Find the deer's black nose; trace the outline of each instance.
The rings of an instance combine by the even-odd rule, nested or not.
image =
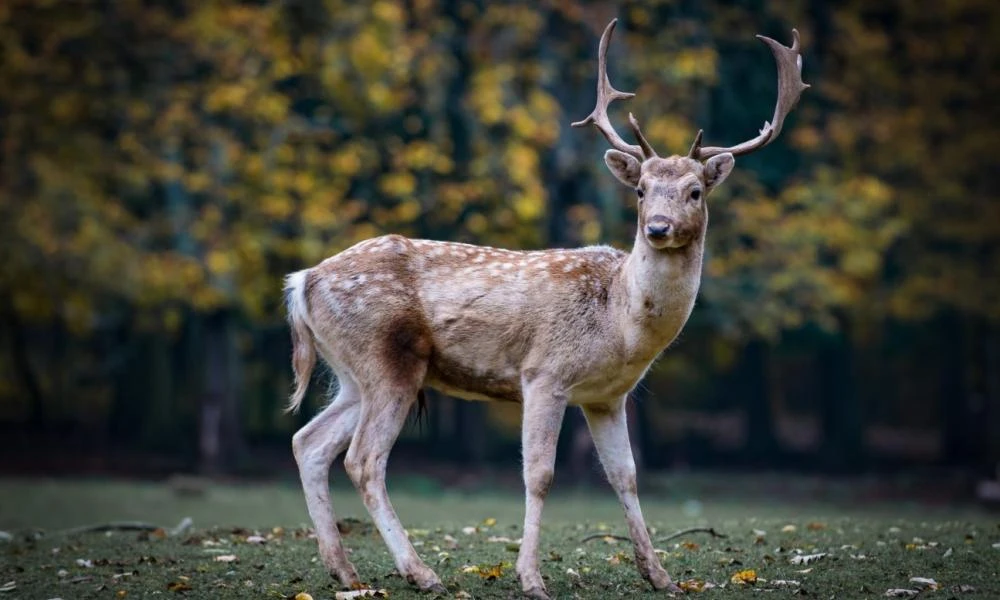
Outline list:
[[[662,239],[667,237],[673,232],[673,225],[671,222],[664,220],[657,220],[646,224],[646,235],[652,238]]]

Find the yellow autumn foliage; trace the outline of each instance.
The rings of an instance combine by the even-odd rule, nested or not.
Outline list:
[[[9,246],[0,278],[18,312],[35,320],[62,319],[79,331],[116,302],[150,312],[175,303],[197,311],[231,307],[266,322],[278,320],[280,276],[371,236],[392,232],[515,247],[631,241],[635,197],[611,178],[601,160],[606,141],[592,129],[568,129],[591,108],[598,18],[577,4],[490,3],[447,8],[431,1],[323,2],[306,23],[283,3],[182,3],[175,12],[144,3],[119,3],[105,11],[85,3],[66,8],[18,0],[0,7],[0,108],[8,118],[0,193],[0,234]],[[901,26],[882,30],[858,0],[831,9],[823,56],[815,55],[816,18],[798,2],[790,9],[803,36],[806,80],[814,83],[777,144],[745,163],[711,199],[712,222],[700,305],[728,336],[774,336],[810,321],[830,325],[842,314],[922,319],[945,307],[1000,319],[995,271],[1000,203],[990,202],[994,129],[976,107],[989,60],[974,57],[958,24],[995,11],[985,0],[962,0],[920,8],[898,3],[888,9]],[[613,106],[610,117],[624,133],[626,112],[633,112],[660,153],[684,153],[699,127],[713,143],[729,144],[770,116],[774,72],[767,51],[747,34],[756,18],[746,10],[712,1],[703,20],[668,19],[652,6],[629,6],[610,50],[609,71],[616,86],[638,96]],[[926,40],[914,32],[936,22],[954,25]],[[107,20],[113,16],[119,43],[106,44]],[[787,32],[791,15],[767,26]],[[902,48],[899,66],[889,59],[889,48]],[[761,14],[785,14],[771,1]],[[732,88],[737,63],[741,89]]]

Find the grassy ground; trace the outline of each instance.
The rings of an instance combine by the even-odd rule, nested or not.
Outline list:
[[[318,562],[299,490],[291,484],[214,485],[201,496],[181,495],[164,484],[106,481],[0,480],[0,528],[14,538],[0,543],[0,598],[116,598],[185,596],[191,598],[287,598],[304,591],[316,598],[332,598],[337,590]],[[888,589],[920,589],[910,578],[932,578],[941,589],[921,591],[921,597],[1000,598],[1000,518],[966,506],[936,506],[858,494],[859,486],[825,486],[814,480],[779,477],[756,484],[753,477],[720,478],[670,477],[670,488],[653,485],[643,496],[645,513],[657,539],[682,528],[708,525],[729,536],[723,540],[698,532],[656,544],[671,576],[696,588],[709,583],[705,591],[688,595],[721,598],[747,598],[765,592],[777,597],[882,598]],[[454,597],[518,598],[514,567],[521,514],[519,489],[462,494],[404,482],[393,491],[393,501],[423,559],[435,568]],[[606,491],[554,493],[546,505],[541,566],[551,594],[560,598],[662,598],[637,577],[628,543],[601,538],[583,542],[593,532],[623,533],[621,510]],[[334,488],[334,504],[340,518],[351,518],[345,539],[364,581],[396,598],[421,597],[393,572],[392,562],[352,490]],[[171,526],[190,516],[195,528],[175,537],[127,532],[68,534],[59,530],[84,524],[135,519]],[[733,576],[751,569],[757,575],[756,584],[734,584]],[[808,561],[797,556],[824,555]],[[257,534],[265,543],[252,543]]]

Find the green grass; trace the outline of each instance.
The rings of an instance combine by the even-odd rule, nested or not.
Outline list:
[[[318,561],[299,490],[293,485],[265,484],[214,485],[201,497],[179,496],[167,485],[116,481],[0,480],[0,529],[14,534],[14,539],[0,543],[0,586],[12,581],[16,587],[0,598],[113,598],[117,597],[284,598],[306,590],[316,599],[333,597],[336,589]],[[764,593],[772,597],[877,598],[891,588],[913,588],[910,577],[934,578],[942,589],[921,593],[921,597],[1000,598],[1000,518],[966,506],[926,506],[916,502],[859,501],[856,485],[823,486],[814,480],[779,477],[685,477],[665,479],[643,494],[644,511],[656,538],[691,526],[708,525],[730,536],[722,540],[698,533],[655,545],[673,579],[715,583],[719,587],[688,595],[710,598],[750,598]],[[464,591],[476,598],[515,598],[519,589],[513,567],[516,544],[489,538],[519,538],[522,500],[518,489],[463,494],[424,486],[402,485],[391,496],[420,553],[453,593]],[[542,542],[542,570],[551,594],[560,598],[660,598],[637,576],[628,542],[580,541],[592,532],[623,533],[624,523],[616,501],[604,491],[554,492],[546,506]],[[391,559],[352,490],[336,487],[332,498],[339,517],[361,519],[344,538],[363,580],[397,598],[424,598],[394,574]],[[141,520],[171,526],[189,515],[196,527],[177,537],[144,536],[133,532],[63,534],[59,529],[104,521]],[[499,566],[502,574],[494,581],[463,570],[466,565]],[[733,573],[752,568],[762,580],[751,586],[731,583]],[[791,563],[797,553],[827,555],[807,565]],[[268,538],[264,545],[245,542],[252,533]],[[237,557],[235,563],[214,560],[226,554]],[[775,580],[796,580],[798,584],[776,585]]]

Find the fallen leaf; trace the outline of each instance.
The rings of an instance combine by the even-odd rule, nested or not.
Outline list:
[[[973,585],[962,584],[958,586],[958,588],[959,592],[964,593],[968,593],[976,591],[976,589]]]
[[[688,541],[685,541],[680,544],[680,546],[690,551],[695,551],[701,547],[696,543]]]
[[[462,529],[463,534],[467,535],[471,535],[477,532],[478,528],[477,527],[467,526]]]
[[[93,564],[92,560],[88,559],[76,559],[75,564],[80,567],[87,568],[93,568]]]
[[[459,590],[461,591],[456,592],[454,596],[455,599],[466,600],[470,600],[473,598],[471,594],[463,590]]]
[[[798,555],[791,557],[789,562],[794,565],[806,565],[819,560],[827,556],[827,553],[816,553],[818,554],[806,555]]]
[[[299,592],[299,593],[295,595],[294,600],[313,600],[313,598],[309,593],[305,592]]]
[[[678,582],[677,585],[685,592],[703,592],[705,589],[705,582],[697,579],[691,579]]]
[[[797,531],[797,527],[795,525],[789,524],[782,527],[781,531],[784,533],[793,533]]]
[[[10,592],[16,590],[17,586],[16,581],[12,580],[7,582],[0,586],[0,592]]]
[[[238,560],[238,556],[231,554],[223,555],[215,556],[213,560],[217,562],[221,562],[228,563],[234,562]]]
[[[949,558],[953,553],[953,549],[949,547],[944,553],[942,556],[944,558]]]
[[[174,592],[181,592],[188,591],[192,590],[191,586],[186,582],[182,581],[176,581],[174,582],[169,582],[167,585],[167,590]]]
[[[774,586],[799,586],[802,584],[797,580],[786,580],[781,579],[777,580],[773,580],[768,583]]]
[[[478,572],[480,577],[488,581],[493,581],[499,579],[503,574],[503,564],[502,562],[495,565],[481,567]]]
[[[818,531],[826,529],[827,525],[821,522],[811,522],[807,524],[807,529],[814,531]]]
[[[746,569],[735,573],[731,576],[730,581],[735,584],[743,585],[748,584],[755,584],[758,578],[755,569]]]
[[[466,574],[471,573],[480,573],[480,568],[476,565],[466,565],[461,568],[461,572]]]
[[[112,575],[112,579],[116,581],[131,576],[138,575],[138,571],[133,571],[131,572],[127,572],[117,573]]]
[[[572,577],[577,579],[581,578],[581,576],[578,572],[571,568],[567,568],[566,570],[566,574]]]
[[[13,541],[13,535],[6,531],[0,531],[0,542],[6,542]]]
[[[922,589],[928,589],[933,591],[938,590],[940,586],[935,580],[931,578],[915,577],[910,577],[909,582],[916,585]]]
[[[489,517],[484,520],[482,524],[487,527],[492,527],[496,525],[497,521],[494,517]]]
[[[508,537],[502,536],[491,536],[485,541],[495,543],[513,543],[516,541]],[[517,540],[518,542],[521,540]]]
[[[360,589],[358,590],[336,592],[334,596],[335,600],[351,600],[357,598],[384,598],[389,596],[385,589]]]
[[[264,537],[257,535],[251,535],[246,538],[246,543],[251,544],[263,544],[267,541]]]
[[[904,598],[913,597],[920,593],[916,590],[908,589],[901,589],[897,588],[895,589],[889,589],[885,592],[884,596],[888,597],[899,598]]]

